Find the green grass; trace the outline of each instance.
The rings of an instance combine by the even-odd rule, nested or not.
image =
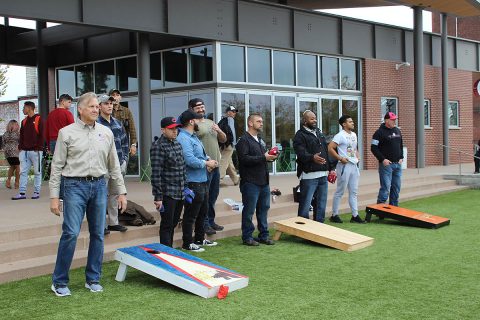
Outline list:
[[[424,199],[402,203],[402,206],[450,218],[451,225],[435,230],[410,227],[387,220],[379,223],[376,219],[366,226],[344,223],[341,227],[375,238],[375,243],[369,247],[349,254],[286,235],[274,246],[247,247],[241,245],[238,237],[221,240],[218,247],[208,248],[200,257],[250,276],[249,287],[230,293],[225,300],[200,298],[140,272],[130,269],[125,282],[119,283],[114,280],[118,262],[104,264],[103,284],[106,292],[94,295],[83,288],[84,268],[71,271],[71,297],[57,298],[50,290],[50,277],[46,276],[0,285],[0,314],[2,319],[155,319],[411,319],[478,319],[480,312],[480,256],[478,246],[480,223],[478,215],[479,190],[467,190]]]

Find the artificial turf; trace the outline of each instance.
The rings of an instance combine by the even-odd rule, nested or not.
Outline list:
[[[452,224],[435,230],[412,227],[386,220],[380,222],[374,217],[372,223],[364,225],[350,224],[347,216],[340,227],[372,237],[376,240],[372,246],[350,253],[339,251],[286,235],[274,246],[247,247],[240,244],[239,236],[220,240],[219,246],[208,248],[197,256],[250,276],[249,287],[230,293],[225,300],[201,298],[131,268],[124,283],[114,281],[118,262],[104,263],[102,283],[106,291],[97,295],[84,288],[84,268],[71,271],[71,297],[58,298],[50,290],[50,277],[46,276],[0,285],[0,319],[7,319],[274,319],[480,319],[480,256],[478,246],[480,223],[479,212],[480,190],[467,190],[428,198],[401,203],[401,206],[449,218]]]

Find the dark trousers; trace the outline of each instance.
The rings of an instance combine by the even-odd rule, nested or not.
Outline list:
[[[270,190],[269,185],[259,186],[248,182],[241,184],[240,190],[242,194],[242,201],[244,206],[242,212],[242,222],[241,226],[242,230],[242,240],[245,241],[253,239],[253,233],[255,229],[252,219],[254,213],[256,213],[257,221],[257,225],[259,232],[258,237],[260,240],[264,240],[268,239],[269,234],[267,216],[270,205]]]
[[[475,172],[478,173],[480,172],[479,170],[480,168],[480,159],[476,158],[474,158],[475,168]],[[480,157],[480,153],[476,153],[475,155],[476,157]]]
[[[205,218],[208,208],[208,182],[200,183],[188,183],[188,187],[194,192],[195,196],[191,204],[185,202],[183,219],[182,223],[183,235],[182,239],[183,241],[183,247],[187,247],[195,241],[203,241],[205,231],[204,226]],[[195,227],[195,235],[194,240],[192,235],[194,225]]]
[[[208,209],[207,214],[205,220],[205,227],[213,226],[215,222],[215,218],[216,214],[215,209],[215,204],[217,200],[219,194],[220,174],[219,168],[215,168],[213,171],[208,174],[208,184],[209,188],[208,205]]]
[[[176,200],[172,198],[165,196],[163,199],[163,204],[164,210],[161,214],[161,219],[159,233],[160,239],[160,243],[167,246],[172,247],[173,244],[174,230],[178,223],[180,218],[181,212],[183,208],[183,200]]]

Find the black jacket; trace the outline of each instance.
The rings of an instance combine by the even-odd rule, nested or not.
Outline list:
[[[220,143],[219,141],[219,145],[222,150],[233,144],[233,134],[231,128],[228,124],[228,117],[225,117],[221,119],[218,124],[219,128],[226,134],[227,140],[225,143]]]
[[[240,185],[249,182],[259,186],[263,186],[269,184],[269,173],[267,160],[265,159],[266,147],[265,142],[259,137],[259,142],[257,142],[247,131],[239,140],[236,146],[239,164],[240,180]]]
[[[320,171],[329,171],[335,169],[335,163],[334,159],[331,159],[328,153],[328,145],[325,137],[317,127],[316,130],[316,135],[310,132],[302,126],[300,130],[297,131],[294,138],[293,145],[297,158],[297,177],[300,177],[302,171],[306,173]],[[314,154],[319,153],[321,157],[327,160],[327,164],[319,164],[313,161]]]
[[[403,139],[400,130],[396,127],[390,129],[383,123],[380,127],[374,134],[372,140],[371,147],[371,151],[379,162],[383,162],[384,159],[388,159],[392,162],[397,162],[404,157],[403,152]]]

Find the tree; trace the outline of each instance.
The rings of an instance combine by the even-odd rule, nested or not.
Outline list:
[[[7,76],[8,66],[0,66],[0,97],[4,95],[6,92],[6,91],[8,84],[8,80]]]

